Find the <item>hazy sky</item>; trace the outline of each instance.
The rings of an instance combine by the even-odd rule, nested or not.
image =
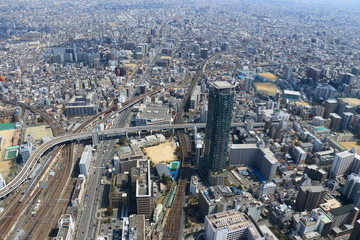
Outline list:
[[[293,1],[294,2],[303,2],[311,4],[317,3],[334,4],[334,3],[337,4],[341,5],[344,4],[351,4],[360,5],[360,0],[286,0],[289,2]]]

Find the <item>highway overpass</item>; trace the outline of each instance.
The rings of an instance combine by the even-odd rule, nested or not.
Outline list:
[[[75,133],[56,137],[44,143],[37,148],[26,162],[21,170],[15,178],[9,183],[4,187],[0,189],[0,198],[6,197],[9,194],[22,184],[29,176],[34,169],[38,161],[43,154],[54,146],[67,142],[79,140],[90,139],[92,138],[92,132],[84,132],[82,133]],[[187,123],[183,124],[174,124],[162,125],[142,126],[122,128],[106,129],[106,130],[97,132],[98,136],[106,137],[107,136],[113,136],[120,135],[126,133],[147,131],[156,130],[169,130],[186,129],[201,128],[205,128],[206,124],[204,123]],[[265,123],[253,123],[253,129],[263,130]],[[245,126],[245,123],[232,123],[231,127],[241,127]]]

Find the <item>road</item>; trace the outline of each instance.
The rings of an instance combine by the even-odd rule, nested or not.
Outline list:
[[[30,157],[24,166],[16,177],[5,187],[0,189],[0,198],[5,197],[13,191],[24,182],[31,173],[34,170],[38,160],[43,154],[53,147],[63,143],[79,140],[90,139],[92,132],[83,132],[81,133],[75,133],[53,138],[53,139],[39,146]],[[201,128],[205,128],[206,124],[202,123],[195,124],[193,123],[188,123],[186,124],[169,124],[165,125],[143,126],[132,127],[118,128],[112,128],[99,132],[98,131],[99,135],[104,137],[109,136],[120,135],[129,132],[134,132],[154,130],[189,129],[193,129],[194,127]],[[265,126],[265,123],[254,123],[254,127],[260,130]],[[241,127],[246,125],[243,123],[234,123],[230,126],[235,127]]]
[[[192,154],[191,142],[188,136],[184,131],[178,131],[177,134],[182,151],[183,155],[182,164],[180,171],[177,191],[174,199],[173,204],[169,212],[168,217],[165,223],[163,234],[163,240],[169,240],[182,239],[184,235],[182,234],[184,225],[183,218],[184,214],[182,210],[185,202],[184,195],[188,181],[190,171]],[[183,125],[183,114],[187,106],[187,104],[193,91],[199,80],[203,74],[209,61],[229,51],[218,53],[204,60],[200,66],[191,84],[189,89],[186,94],[178,111],[175,118],[175,123],[179,125]]]
[[[52,141],[47,142],[42,145],[32,154],[19,173],[6,187],[0,189],[0,198],[5,197],[12,192],[22,184],[27,178],[41,155],[50,148],[58,144],[56,141],[50,140]],[[68,135],[62,136],[63,137],[61,142],[66,142],[76,140],[80,140],[88,137],[88,135],[83,135],[81,132],[84,128],[95,121],[100,117],[114,110],[115,108],[113,105],[104,111],[93,116],[88,119],[77,128],[74,132],[78,134],[77,137]],[[166,86],[148,92],[141,95],[137,97],[132,98],[128,101],[124,103],[122,107],[116,112],[120,113],[126,110],[142,100],[146,97],[158,93],[164,89],[174,87],[183,84],[183,81],[178,82],[180,83],[173,83]]]
[[[88,178],[87,188],[86,195],[82,208],[82,212],[81,217],[78,222],[77,230],[75,239],[95,239],[94,235],[96,232],[96,226],[97,220],[96,215],[97,211],[100,206],[103,193],[103,185],[99,184],[101,180],[102,175],[106,172],[105,167],[116,151],[114,147],[116,143],[116,140],[107,140],[102,142],[96,153],[94,154],[91,173]],[[125,125],[128,119],[130,113],[130,109],[123,112],[116,118],[114,126],[117,126],[121,127]]]
[[[99,184],[102,176],[105,171],[106,170],[102,167],[107,165],[108,162],[114,155],[116,151],[114,148],[117,140],[108,140],[102,142],[94,157],[92,174],[90,174],[87,187],[86,196],[83,204],[81,217],[78,223],[76,235],[76,239],[94,239],[96,232],[96,213],[99,207],[100,207],[103,190],[103,186]],[[129,98],[140,100],[130,100],[130,104],[127,104],[123,107],[124,111],[119,111],[119,115],[115,120],[114,126],[119,128],[112,128],[108,129],[109,132],[117,131],[114,129],[127,129],[123,127],[129,122],[130,108],[134,102],[138,102],[144,98],[144,96],[133,98],[137,90],[134,90]],[[148,67],[144,73],[143,81],[147,80],[152,67],[154,65],[157,55],[161,48],[160,47],[152,58]],[[105,135],[99,132],[99,136],[107,136]]]

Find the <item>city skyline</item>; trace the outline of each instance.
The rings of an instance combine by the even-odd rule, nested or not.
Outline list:
[[[360,133],[360,28],[359,1],[291,0],[132,0],[128,1],[114,0],[0,0],[0,239],[13,240],[38,239],[61,240],[79,239],[110,240],[152,239],[163,240],[216,240],[231,239],[262,240],[355,239],[359,231]]]

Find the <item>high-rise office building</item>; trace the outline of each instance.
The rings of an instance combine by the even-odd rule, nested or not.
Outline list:
[[[247,77],[246,79],[245,77],[245,84],[244,88],[246,92],[250,92],[251,88],[251,86],[253,79],[251,77]]]
[[[343,83],[347,84],[352,85],[355,78],[355,75],[354,75],[350,73],[340,73],[338,77],[338,78],[337,82],[339,83]]]
[[[260,148],[255,144],[232,144],[230,147],[229,166],[240,166],[247,165],[258,169],[263,178],[267,180],[271,180],[275,176],[279,163],[269,148]]]
[[[200,57],[206,59],[204,58],[208,58],[208,49],[204,48],[202,48],[200,52]]]
[[[324,169],[319,169],[319,167],[315,165],[308,165],[305,167],[304,174],[306,174],[311,179],[315,181],[323,182],[325,181],[328,174],[329,173],[323,170]]]
[[[360,220],[357,220],[354,225],[354,228],[350,236],[349,240],[356,240],[360,239]]]
[[[350,169],[354,160],[355,156],[355,152],[356,152],[355,148],[352,149],[348,151],[344,151],[336,154],[330,171],[330,176],[334,178],[335,178],[348,172]]]
[[[336,97],[337,91],[334,87],[328,84],[318,84],[315,90],[314,95],[315,98],[320,100],[333,99]]]
[[[204,226],[206,238],[208,240],[221,240],[225,239],[232,240],[244,239],[251,240],[265,240],[265,236],[258,230],[258,228],[245,214],[235,210],[230,210],[228,211],[222,212],[206,216]]]
[[[338,114],[334,113],[330,113],[330,118],[331,120],[330,125],[330,129],[336,130],[340,129],[341,124],[342,120],[342,119]]]
[[[296,201],[295,206],[296,211],[300,211],[301,212],[305,210],[311,210],[315,208],[319,207],[320,204],[324,202],[324,200],[326,193],[325,189],[321,186],[301,186],[298,193]]]
[[[321,70],[314,67],[308,67],[306,74],[307,77],[312,78],[316,83],[320,78],[320,76]]]
[[[290,80],[292,78],[293,74],[294,67],[290,66],[285,66],[284,69],[284,75],[286,80]]]
[[[334,113],[335,112],[338,105],[338,104],[337,100],[333,99],[330,99],[325,101],[325,106],[324,104],[325,109],[324,118],[328,118],[330,114],[330,113]]]
[[[355,205],[360,206],[360,176],[354,173],[353,173],[348,176],[348,177],[343,190],[343,194],[348,198],[353,200]]]
[[[232,118],[233,100],[234,96],[233,89],[233,85],[224,81],[217,81],[213,83],[212,82],[209,94],[208,112],[205,139],[205,149],[204,160],[201,165],[204,177],[207,179],[210,185],[216,185],[223,184],[224,177],[222,172],[225,168],[226,159],[228,154],[228,146],[230,130],[230,126]]]
[[[349,204],[334,208],[329,211],[328,210],[328,215],[332,220],[331,228],[334,228],[344,226],[344,224],[354,225],[356,220],[358,219],[359,213],[360,211],[358,207],[357,208],[355,204]]]
[[[294,160],[296,164],[304,164],[307,156],[307,153],[300,147],[298,146],[293,149],[293,154],[292,154],[294,158]]]
[[[325,107],[320,105],[318,105],[314,107],[314,112],[316,115],[317,116],[324,117],[325,109]]]
[[[150,164],[149,160],[138,160],[137,163],[137,167],[133,167],[131,170],[131,175],[132,189],[135,189],[136,196],[136,200],[137,214],[140,215],[145,215],[145,218],[150,219],[153,209],[153,205],[154,205],[153,201],[152,190],[152,181],[150,175]]]
[[[343,130],[345,130],[349,129],[353,118],[354,114],[350,112],[344,112],[342,115],[342,119],[340,128]]]

